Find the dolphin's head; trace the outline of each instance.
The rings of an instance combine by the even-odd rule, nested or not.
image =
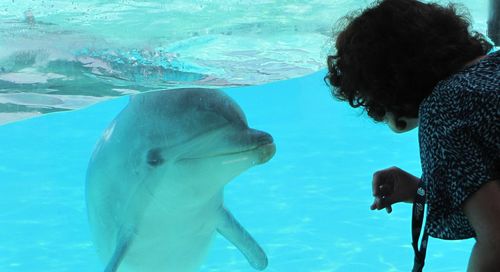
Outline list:
[[[271,159],[276,151],[272,136],[265,132],[249,128],[245,115],[237,104],[229,97],[220,91],[208,89],[180,89],[149,93],[139,95],[131,100],[131,106],[139,120],[146,120],[150,123],[144,126],[137,120],[137,128],[141,137],[145,137],[147,146],[142,155],[144,166],[157,175],[165,175],[165,179],[175,182],[176,177],[182,177],[182,181],[199,190],[211,189],[218,190],[233,178],[252,166],[265,163]]]

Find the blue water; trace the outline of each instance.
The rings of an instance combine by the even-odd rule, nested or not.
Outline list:
[[[273,83],[261,86],[226,89],[246,113],[250,126],[271,133],[276,141],[277,153],[269,163],[250,169],[232,181],[225,189],[225,204],[262,246],[268,255],[270,263],[266,271],[272,272],[295,271],[299,272],[354,271],[410,271],[413,259],[410,231],[411,205],[404,204],[396,205],[392,214],[370,211],[371,198],[371,176],[374,171],[396,165],[416,175],[421,175],[417,131],[395,135],[384,124],[375,124],[360,112],[332,99],[322,80],[325,70],[306,77]],[[0,271],[102,271],[103,266],[98,260],[91,242],[85,207],[84,190],[86,166],[94,145],[104,129],[128,101],[123,97],[80,110],[71,112],[50,114],[0,127]],[[444,241],[431,238],[428,251],[427,271],[465,271],[472,241]],[[236,248],[219,236],[215,240],[201,271],[253,271]]]
[[[183,87],[208,87],[223,88],[256,85],[308,75],[324,68],[326,56],[332,53],[332,30],[336,21],[348,13],[369,5],[374,0],[322,0],[266,1],[243,0],[235,1],[220,0],[200,1],[172,0],[167,1],[113,0],[88,0],[84,1],[54,0],[32,1],[2,0],[0,6],[0,125],[47,113],[77,109],[115,97],[153,90],[159,90]],[[460,13],[470,13],[473,29],[485,33],[487,28],[488,0],[458,0]],[[444,4],[449,1],[435,0]]]

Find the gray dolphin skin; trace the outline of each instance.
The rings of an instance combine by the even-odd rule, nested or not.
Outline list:
[[[489,14],[488,25],[488,35],[494,43],[498,46],[500,46],[500,0],[490,0]]]
[[[273,138],[267,133],[249,128],[244,113],[232,99],[221,91],[208,89],[180,89],[146,93],[135,96],[109,126],[96,146],[88,167],[86,186],[86,196],[89,221],[95,246],[99,256],[106,265],[105,271],[137,271],[192,272],[198,270],[206,255],[213,236],[218,232],[237,247],[255,270],[264,270],[267,265],[267,257],[260,246],[223,205],[223,187],[236,176],[255,165],[266,163],[276,153]]]

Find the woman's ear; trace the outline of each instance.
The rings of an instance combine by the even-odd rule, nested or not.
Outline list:
[[[396,118],[393,113],[387,112],[384,118],[386,122],[391,129],[392,130],[397,133],[403,133],[411,130],[418,126],[418,118],[412,118],[402,117]]]

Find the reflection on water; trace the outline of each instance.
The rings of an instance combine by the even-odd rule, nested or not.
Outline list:
[[[115,0],[111,1],[93,0],[83,2],[63,0],[26,1],[0,1],[0,124],[45,113],[77,109],[109,98],[152,90],[196,87],[215,88],[254,85],[302,76],[324,68],[326,54],[330,49],[329,39],[332,27],[338,18],[353,10],[367,5],[372,1],[338,0],[259,1],[241,0],[237,1],[215,0],[192,1],[176,0],[166,2],[160,1]],[[488,1],[463,0],[474,18],[474,28],[486,33]]]
[[[259,84],[306,75],[322,68],[331,27],[335,19],[352,9],[366,5],[368,1],[325,0],[305,1],[169,1],[167,5],[162,1],[137,1],[125,0],[105,1],[95,0],[82,2],[78,1],[53,0],[37,2],[3,1],[0,5],[0,111],[0,123],[49,112],[75,109],[112,97],[145,91],[186,87],[228,87]]]

